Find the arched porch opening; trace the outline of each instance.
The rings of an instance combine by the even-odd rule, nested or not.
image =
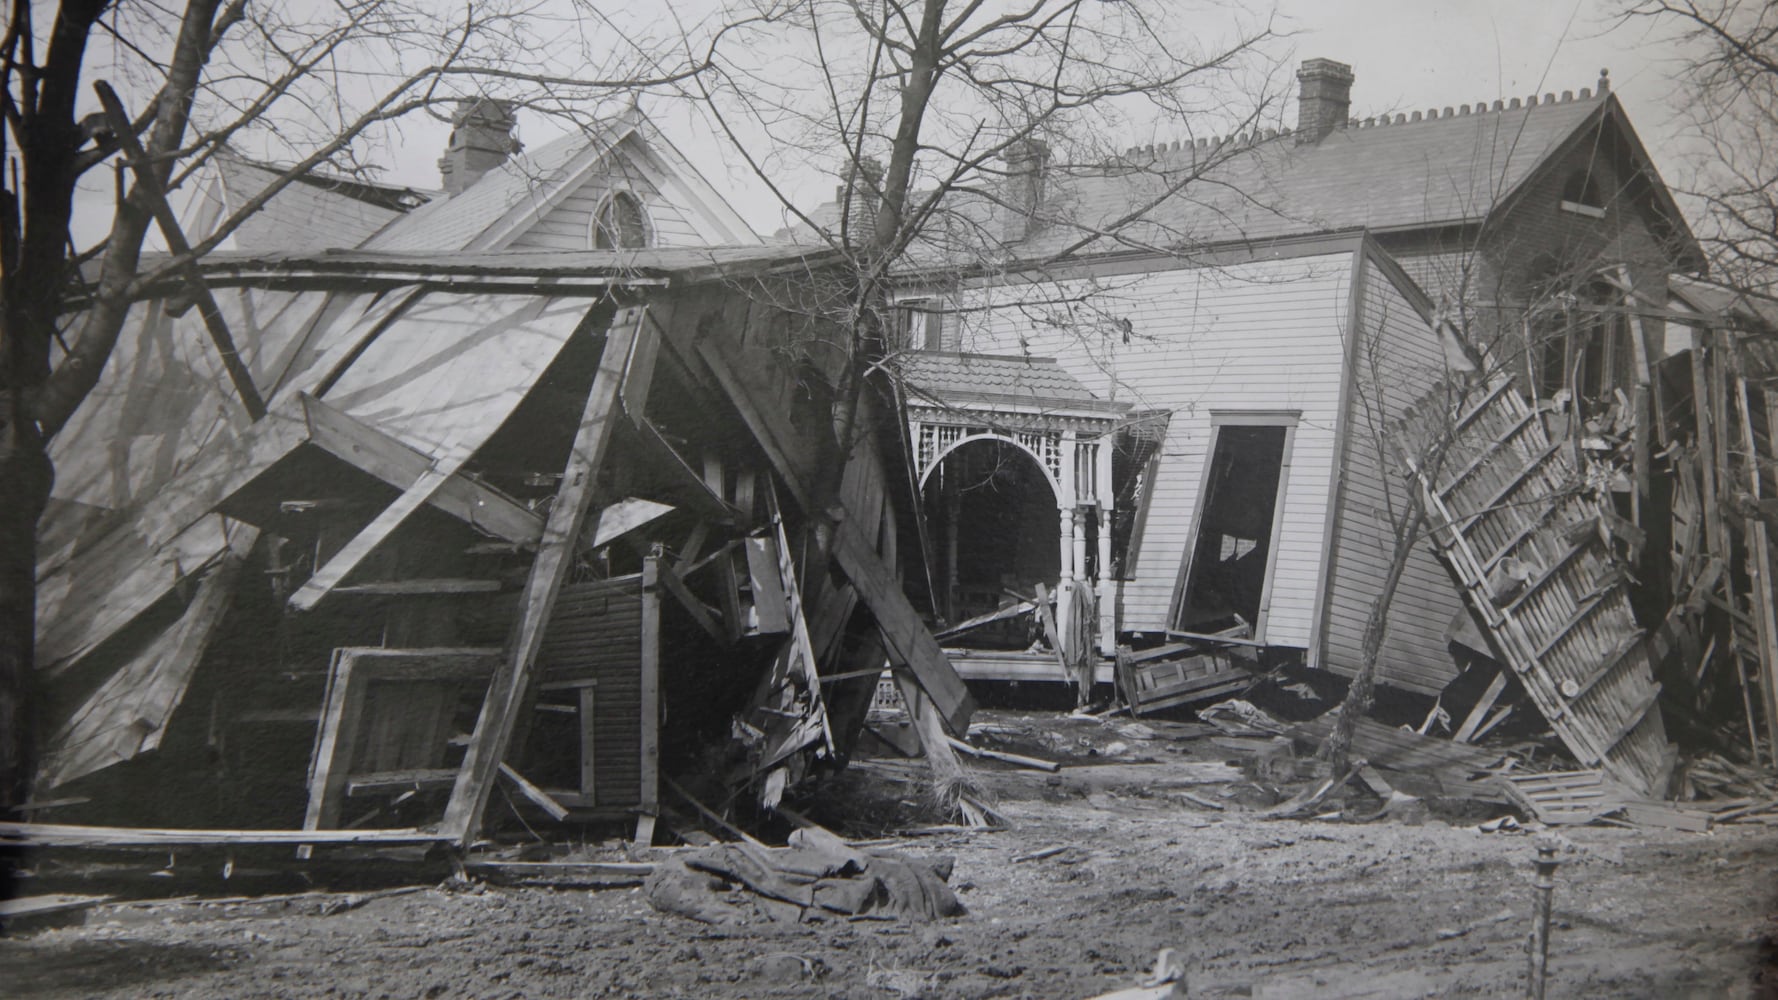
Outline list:
[[[1061,573],[1061,542],[1056,491],[1045,469],[1028,451],[1009,440],[984,436],[960,442],[928,469],[921,494],[937,557],[934,568],[937,610],[947,621],[956,622],[993,610],[1010,600],[1007,591],[1029,596],[1040,582],[1053,589]],[[1018,619],[972,631],[957,643],[979,648],[1022,649],[1032,642],[1028,621]]]

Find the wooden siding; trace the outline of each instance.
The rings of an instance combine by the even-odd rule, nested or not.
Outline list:
[[[1389,426],[1446,371],[1446,359],[1435,331],[1396,286],[1389,271],[1367,257],[1360,295],[1353,389],[1343,421],[1345,446],[1340,472],[1320,665],[1350,675],[1361,666],[1363,634],[1376,596],[1381,592],[1392,558],[1395,534],[1390,511],[1405,511],[1412,486],[1396,472]],[[1386,683],[1428,693],[1437,693],[1456,674],[1443,636],[1447,626],[1463,606],[1460,593],[1428,543],[1415,547],[1390,610],[1378,677]]]
[[[673,187],[662,168],[650,161],[636,146],[633,139],[625,139],[607,160],[610,169],[594,171],[573,191],[565,196],[529,229],[515,237],[506,248],[513,250],[585,250],[591,247],[590,235],[592,220],[605,198],[613,191],[627,191],[641,201],[648,215],[652,246],[708,246],[711,241],[700,234],[690,214],[692,209],[678,204],[664,192]]]
[[[1160,454],[1143,540],[1120,594],[1123,628],[1135,630],[1164,628],[1191,531],[1215,413],[1298,412],[1273,573],[1264,637],[1275,644],[1309,647],[1325,551],[1324,538],[1342,369],[1342,328],[1348,311],[1351,253],[1339,253],[1198,269],[1185,268],[1127,277],[1070,280],[1048,285],[977,290],[975,299],[998,307],[972,316],[961,343],[963,351],[1053,356],[1101,397],[1132,401],[1137,409],[1166,409],[1173,414]],[[1057,308],[1032,301],[1053,302],[1083,295],[1092,307],[1071,316],[1043,316]],[[1130,322],[1127,345],[1120,330],[1099,331],[1107,316]]]
[[[640,576],[629,576],[606,581],[563,586],[537,658],[544,682],[593,679],[598,683],[594,691],[594,735],[595,803],[598,808],[634,807],[643,801],[642,646],[643,595]]]

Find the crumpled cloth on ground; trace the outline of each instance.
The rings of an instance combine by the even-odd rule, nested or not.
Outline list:
[[[951,859],[908,859],[852,849],[831,835],[813,831],[796,831],[785,848],[764,848],[749,844],[721,844],[681,854],[657,866],[645,885],[648,898],[655,908],[707,923],[741,922],[756,914],[778,921],[796,922],[812,908],[848,916],[872,914],[931,920],[962,915],[966,910],[947,884]]]

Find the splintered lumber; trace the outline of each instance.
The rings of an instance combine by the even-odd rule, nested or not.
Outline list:
[[[499,766],[499,774],[524,798],[541,809],[557,822],[565,822],[569,817],[569,811],[546,792],[536,786],[509,765],[503,762]]]
[[[48,894],[36,896],[0,899],[0,927],[57,915],[76,912],[104,904],[114,899],[111,895]]]
[[[974,700],[935,639],[909,603],[895,577],[863,539],[856,526],[846,520],[835,527],[835,554],[842,568],[874,616],[893,658],[907,666],[952,732],[966,732],[975,708]]]
[[[1718,820],[1714,815],[1700,809],[1683,807],[1674,803],[1667,802],[1633,799],[1622,802],[1622,812],[1624,819],[1633,824],[1700,833],[1710,832]]]
[[[1380,768],[1408,772],[1438,772],[1460,781],[1466,780],[1471,774],[1491,769],[1502,760],[1503,753],[1422,735],[1388,726],[1369,718],[1359,718],[1354,731],[1350,756]],[[1318,718],[1289,728],[1284,734],[1295,739],[1319,745],[1328,738],[1336,713],[1329,712]]]
[[[288,606],[295,611],[310,611],[342,580],[357,567],[416,511],[430,500],[470,457],[470,450],[459,448],[437,460],[406,489],[403,494],[381,512],[310,577],[288,600]]]
[[[1512,801],[1546,824],[1555,825],[1589,822],[1622,807],[1627,797],[1625,790],[1598,769],[1533,774],[1504,775],[1502,786]]]
[[[364,472],[405,492],[431,467],[432,460],[422,452],[304,392],[299,395],[311,443]],[[543,529],[543,517],[507,495],[460,473],[442,484],[428,502],[483,532],[522,546],[534,546]]]
[[[1498,670],[1493,679],[1469,713],[1453,738],[1453,742],[1466,743],[1479,736],[1478,729],[1506,687],[1508,676],[1506,670]]]
[[[973,698],[916,611],[910,606],[893,571],[884,563],[873,540],[867,538],[850,508],[834,529],[833,555],[875,618],[894,658],[907,665],[953,732],[965,732],[974,708]],[[821,453],[791,421],[778,400],[794,398],[787,371],[764,348],[756,349],[757,359],[717,336],[698,340],[693,351],[702,358],[804,511],[811,510],[815,466]],[[879,522],[874,518],[864,521],[875,535]]]
[[[949,743],[956,749],[972,757],[997,760],[1028,768],[1050,772],[1057,772],[1062,768],[1059,763],[983,748],[979,748],[953,737],[947,737]]]
[[[1032,611],[1037,607],[1037,602],[1026,599],[971,618],[936,633],[934,638],[941,641],[964,633],[979,627],[1023,615]]]
[[[616,314],[607,333],[599,366],[564,470],[561,487],[550,511],[538,551],[523,592],[511,650],[492,680],[440,829],[450,838],[468,847],[479,828],[497,770],[505,756],[526,697],[536,659],[553,606],[569,570],[591,501],[596,473],[603,463],[617,413],[616,398],[630,361],[630,352],[645,314],[643,309],[625,309]]]

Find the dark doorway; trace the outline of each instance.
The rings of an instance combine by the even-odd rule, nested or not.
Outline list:
[[[947,621],[958,622],[1013,602],[1012,592],[1030,597],[1039,581],[1053,589],[1060,575],[1060,529],[1055,494],[1042,468],[1030,454],[1008,442],[983,437],[963,444],[945,456],[929,474],[923,487],[923,501],[937,556],[934,568],[937,610]],[[1015,619],[1003,625],[977,629],[957,644],[989,648],[1025,648],[1031,640],[1025,621]]]
[[[1289,429],[1285,426],[1225,425],[1216,428],[1194,544],[1190,551],[1186,579],[1174,625],[1192,632],[1235,625],[1235,616],[1257,628],[1270,562],[1270,546]]]

